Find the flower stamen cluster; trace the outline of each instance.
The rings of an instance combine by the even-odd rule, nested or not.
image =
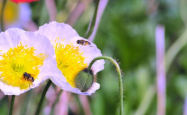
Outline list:
[[[32,77],[36,80],[39,73],[39,66],[40,68],[43,64],[44,59],[42,58],[42,54],[36,55],[35,56],[35,51],[34,47],[31,47],[23,46],[21,42],[17,47],[8,49],[8,52],[4,53],[1,55],[0,55],[2,59],[0,61],[0,81],[4,82],[5,84],[10,85],[16,87],[20,87],[20,89],[28,89],[30,85],[32,82],[24,78],[23,74],[26,72],[32,75]]]
[[[85,57],[82,56],[83,53],[80,52],[79,48],[74,46],[71,44],[64,45],[64,44],[57,43],[55,47],[55,52],[56,56],[57,66],[61,71],[64,76],[69,84],[73,87],[75,88],[75,78],[78,73],[82,70],[88,66],[85,62],[84,64]]]

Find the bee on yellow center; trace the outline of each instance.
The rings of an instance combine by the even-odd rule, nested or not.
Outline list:
[[[37,77],[40,71],[39,69],[43,64],[44,59],[42,58],[42,54],[37,55],[36,56],[34,47],[30,47],[24,46],[20,43],[17,47],[8,49],[8,52],[4,53],[1,55],[0,56],[2,58],[0,61],[0,81],[1,81],[6,84],[15,87],[20,87],[20,89],[28,89],[34,80],[38,78]]]
[[[32,75],[26,72],[24,72],[23,76],[25,80],[32,82],[34,82],[34,77],[30,76]]]

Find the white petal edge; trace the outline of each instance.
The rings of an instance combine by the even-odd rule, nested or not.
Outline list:
[[[51,78],[52,82],[61,88],[66,91],[69,91],[77,94],[84,95],[93,95],[91,94],[96,93],[94,92],[100,88],[100,85],[98,83],[94,82],[89,90],[85,92],[81,92],[78,88],[74,88],[67,82],[58,77],[51,77],[50,80]]]
[[[59,23],[54,21],[47,24],[42,25],[44,26],[40,26],[38,31],[35,32],[38,33],[39,33],[45,36],[50,40],[53,45],[56,45],[55,41],[58,37],[59,38],[58,42],[63,42],[64,44],[68,43],[71,38],[79,36],[77,32],[69,25],[64,23]],[[64,40],[66,41],[63,41]]]
[[[0,42],[0,52],[3,53],[7,52],[11,47],[16,47],[18,43],[19,37],[19,35],[24,33],[24,31],[20,29],[16,28],[12,29],[8,29],[7,31],[3,32],[0,33],[0,39],[1,37]]]

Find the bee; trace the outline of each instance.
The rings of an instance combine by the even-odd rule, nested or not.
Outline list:
[[[34,77],[32,77],[32,75],[26,72],[24,72],[23,75],[24,79],[31,82],[34,82]]]
[[[88,41],[84,40],[77,40],[77,44],[84,45],[84,46],[89,45],[90,45],[92,44]]]

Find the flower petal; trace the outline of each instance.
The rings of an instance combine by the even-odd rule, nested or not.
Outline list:
[[[20,29],[12,28],[14,29],[10,29],[5,32],[0,33],[0,50],[1,54],[6,53],[10,48],[14,48],[21,44],[24,46],[31,47],[33,47],[35,50],[35,55],[44,54],[41,56],[44,56],[44,61],[42,66],[40,67],[39,68],[39,73],[37,77],[27,89],[20,89],[20,87],[13,86],[8,84],[5,84],[1,79],[3,78],[0,78],[0,88],[4,93],[6,95],[19,95],[29,90],[29,89],[37,87],[40,83],[44,81],[55,74],[52,73],[60,70],[57,69],[54,51],[53,47],[50,42],[45,36],[31,32],[26,32]],[[1,70],[0,73],[2,73]],[[1,59],[2,61],[2,56]]]
[[[29,90],[30,89],[24,90],[20,90],[20,88],[18,87],[13,87],[5,84],[1,82],[0,83],[0,88],[5,95],[19,95]]]
[[[64,90],[72,92],[77,94],[86,95],[90,95],[100,88],[100,85],[98,83],[94,82],[92,86],[89,90],[85,92],[81,92],[78,88],[74,88],[67,82],[61,79],[61,76],[60,78],[58,77],[53,77],[49,78],[51,79],[53,83],[60,87]]]
[[[16,47],[18,43],[19,37],[19,35],[24,33],[24,31],[20,29],[16,28],[14,29],[10,29],[5,32],[2,32],[0,35],[0,39],[1,37],[0,42],[0,48],[1,52],[6,52],[10,49],[8,48],[15,47]]]
[[[97,57],[102,56],[101,52],[97,47],[95,44],[90,41],[88,41],[88,40],[81,37],[75,37],[71,39],[70,43],[71,43],[75,46],[79,47],[80,51],[83,52],[83,56],[87,58],[85,58],[85,63],[87,63],[89,65],[92,60]],[[105,64],[104,60],[97,60],[92,66],[92,68],[94,75],[98,72],[104,69],[104,64]],[[87,41],[91,44],[85,45],[77,44],[77,40],[82,40]]]
[[[55,42],[57,39],[58,37],[60,42],[62,42],[63,39],[64,40],[66,41],[63,41],[63,42],[68,43],[70,39],[74,37],[79,36],[77,32],[70,26],[69,25],[64,23],[60,23],[53,21],[54,22],[50,22],[49,24],[42,25],[44,26],[39,27],[39,30],[37,31],[36,32],[41,34],[45,36],[50,40],[53,45],[56,45]]]

